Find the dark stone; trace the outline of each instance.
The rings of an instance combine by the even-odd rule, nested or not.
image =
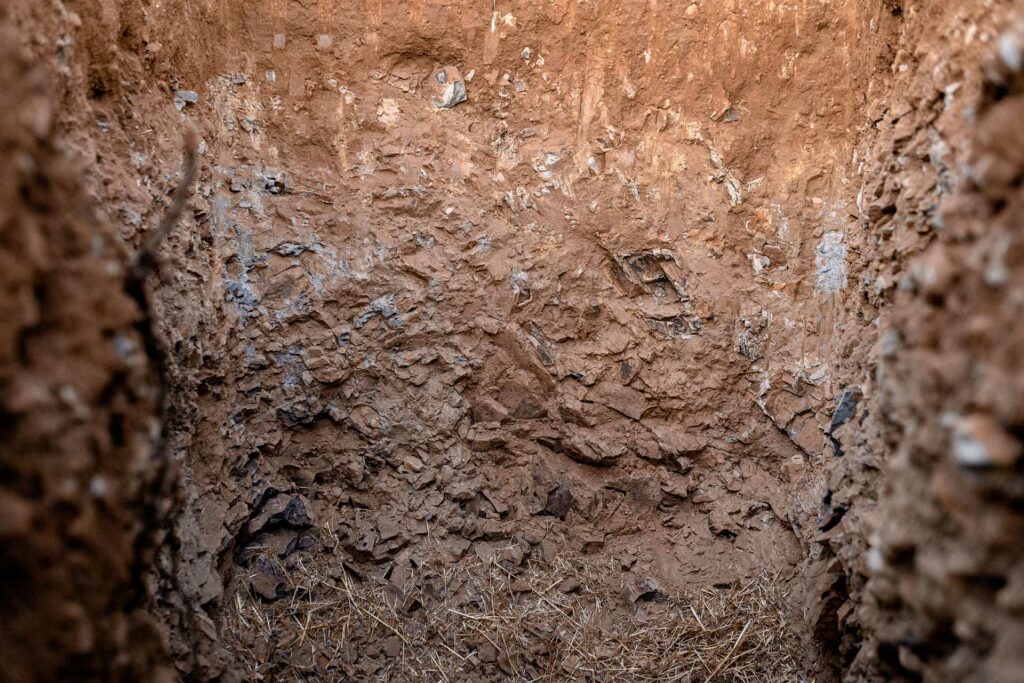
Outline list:
[[[666,600],[667,596],[661,588],[657,580],[652,577],[640,577],[629,583],[627,590],[629,599],[634,603],[641,602],[662,602]]]
[[[568,482],[562,482],[555,490],[549,493],[547,502],[542,514],[558,517],[560,520],[565,521],[566,517],[570,510],[574,499]]]
[[[829,427],[828,434],[833,446],[836,457],[842,457],[844,453],[834,433],[850,421],[856,414],[858,404],[863,395],[862,389],[858,386],[845,387],[836,400],[836,406]]]
[[[255,559],[252,573],[249,578],[251,588],[255,594],[268,601],[277,600],[281,595],[281,590],[287,578],[284,572],[277,562],[264,556],[260,556]]]

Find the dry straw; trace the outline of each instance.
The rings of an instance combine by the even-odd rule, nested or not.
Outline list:
[[[349,571],[318,568],[300,563],[287,572],[289,597],[268,603],[241,590],[235,600],[232,649],[245,667],[247,680],[285,681],[342,680],[443,681],[513,680],[520,681],[762,682],[799,680],[798,640],[786,617],[786,594],[776,577],[765,575],[729,589],[706,588],[689,595],[670,595],[665,601],[634,604],[599,580],[594,566],[565,555],[549,565],[528,565],[511,572],[495,560],[484,561],[474,556],[448,567],[427,563],[418,568],[403,591],[383,580],[357,580]]]

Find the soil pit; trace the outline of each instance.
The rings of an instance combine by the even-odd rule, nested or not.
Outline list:
[[[12,0],[0,8],[0,230],[0,559],[3,680],[263,680],[1012,681],[1023,666],[1024,409],[1019,324],[1024,278],[1019,232],[1024,171],[1024,6],[1010,0],[635,3],[570,0],[478,6],[459,0],[145,2]],[[198,137],[196,182],[181,178],[183,139]],[[158,227],[184,191],[188,204],[165,240]]]

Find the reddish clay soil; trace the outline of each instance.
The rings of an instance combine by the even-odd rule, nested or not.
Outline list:
[[[0,17],[0,680],[159,680],[1018,681],[1024,668],[1024,179],[1024,4],[1018,0],[843,0],[698,2],[338,0],[6,0]],[[183,185],[180,159],[188,131],[198,132],[198,179]],[[155,239],[180,185],[188,189],[186,210],[165,239]],[[133,266],[158,242],[152,269]]]

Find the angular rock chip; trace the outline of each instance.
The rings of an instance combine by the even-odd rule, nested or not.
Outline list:
[[[549,493],[547,502],[541,514],[557,517],[564,522],[571,508],[574,500],[570,485],[567,481],[563,481],[555,490]]]
[[[445,66],[438,70],[433,76],[436,92],[434,103],[438,109],[450,109],[461,103],[466,102],[468,98],[465,83],[459,69],[454,66]]]
[[[253,592],[262,598],[269,601],[275,600],[281,597],[281,589],[287,578],[283,570],[277,562],[264,556],[256,557],[249,579],[250,586]]]

